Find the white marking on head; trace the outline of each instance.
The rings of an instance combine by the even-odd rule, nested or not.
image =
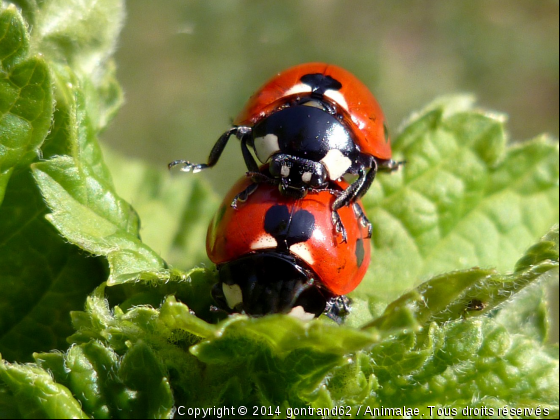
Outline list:
[[[283,94],[284,98],[290,95],[294,95],[302,93],[309,93],[312,91],[311,86],[303,83],[302,83],[295,85]]]
[[[284,165],[282,165],[281,169],[281,173],[282,177],[288,177],[290,174],[290,168],[288,166]]]
[[[349,157],[344,156],[340,150],[336,149],[331,149],[321,161],[323,163],[327,170],[330,180],[334,180],[338,179],[347,172],[351,165],[351,161]]]
[[[310,172],[304,172],[301,178],[303,182],[308,183],[310,182],[312,177],[312,173]]]
[[[342,107],[347,111],[348,111],[348,105],[344,97],[341,93],[340,91],[328,89],[325,93],[324,96],[325,96],[331,99]]]
[[[237,305],[243,302],[242,292],[240,286],[236,284],[230,285],[232,286],[222,283],[222,289],[228,305],[231,309],[235,309]]]
[[[258,137],[254,138],[254,144],[255,152],[258,158],[262,163],[266,163],[270,158],[274,154],[280,151],[278,141],[278,137],[274,134],[267,134],[263,137]]]
[[[291,253],[297,256],[308,264],[312,266],[315,262],[313,258],[309,247],[307,243],[303,242],[299,242],[289,247]]]
[[[312,320],[315,316],[314,314],[306,312],[305,311],[301,305],[295,307],[287,314],[293,317],[304,321],[308,321]]]
[[[252,250],[267,249],[271,249],[275,248],[279,245],[278,244],[275,238],[268,234],[266,234],[261,236],[256,240],[251,243],[250,248]]]

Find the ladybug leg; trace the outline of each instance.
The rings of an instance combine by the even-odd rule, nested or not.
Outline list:
[[[378,164],[380,172],[381,171],[388,172],[392,172],[400,169],[400,167],[405,165],[408,161],[395,161],[391,159],[387,160],[381,161]]]
[[[363,183],[358,188],[352,201],[354,201],[360,198],[368,191],[372,184],[375,178],[378,171],[378,166],[377,161],[373,158],[372,168],[368,171],[366,175]]]
[[[332,221],[333,225],[335,228],[337,233],[340,233],[342,236],[342,242],[345,243],[347,242],[347,234],[343,224],[341,220],[337,210],[333,210],[331,214]]]
[[[368,232],[367,239],[371,238],[372,234],[372,225],[361,207],[358,203],[354,202],[353,204],[353,208],[354,212],[355,215],[362,225],[362,226],[367,228]]]
[[[200,171],[209,167],[209,165],[205,164],[195,164],[185,160],[177,160],[173,161],[168,164],[168,169],[172,169],[174,166],[179,165],[183,165],[183,166],[180,170],[184,172],[191,172],[195,173],[200,172]]]
[[[273,184],[277,183],[275,179],[261,172],[249,171],[250,172],[246,172],[246,176],[251,177],[253,181],[259,183],[264,182]]]
[[[254,183],[252,184],[251,184],[245,189],[240,193],[236,195],[232,201],[231,206],[232,208],[237,209],[237,203],[240,202],[246,202],[248,198],[251,194],[255,192],[258,187],[259,183]]]
[[[350,304],[351,302],[349,298],[343,295],[339,296],[336,296],[327,301],[327,303],[324,314],[339,324],[342,324],[345,318],[350,312],[351,309]]]
[[[369,174],[374,171],[373,167],[367,174],[363,168],[358,171],[358,179],[352,183],[349,187],[344,190],[340,195],[333,203],[332,207],[333,211],[335,211],[342,207],[348,205],[358,197],[360,196],[365,187],[369,188],[375,177],[375,173],[372,175]]]
[[[220,137],[214,145],[210,153],[206,164],[196,164],[186,160],[177,160],[168,164],[169,169],[177,165],[183,165],[180,171],[197,173],[204,169],[212,167],[217,163],[230,137],[234,135],[239,138],[243,138],[251,132],[251,128],[242,126],[240,127],[233,127],[220,136]]]
[[[251,138],[251,132],[249,131],[242,135],[241,144],[242,154],[247,167],[250,172],[259,172],[259,167],[255,160],[253,156],[250,152],[247,143]]]

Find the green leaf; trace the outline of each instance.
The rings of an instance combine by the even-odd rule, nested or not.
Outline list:
[[[36,157],[46,135],[46,143],[42,145],[43,156],[68,153],[76,158],[76,171],[90,182],[112,187],[111,177],[103,162],[96,135],[114,113],[122,98],[114,77],[114,67],[109,59],[114,47],[122,16],[122,2],[17,2],[28,23],[24,20],[14,6],[3,3],[0,9],[0,160],[0,202],[6,193],[5,203],[0,209],[0,285],[2,292],[0,302],[0,350],[9,359],[28,360],[32,350],[65,349],[67,345],[65,339],[71,332],[69,311],[82,308],[86,295],[106,278],[104,263],[99,259],[90,257],[64,240],[45,219],[46,207],[33,180],[26,171],[26,166]],[[137,236],[138,220],[130,206],[117,197],[94,197],[90,195],[85,197],[95,207],[114,204],[112,215],[122,209],[124,216],[116,222]],[[56,95],[57,109],[54,116],[53,128],[49,133],[54,103]],[[69,13],[80,19],[70,22],[63,21]],[[80,86],[86,86],[88,98],[84,99]],[[75,49],[78,40],[71,37],[80,32],[79,48]],[[75,71],[66,66],[70,61]]]
[[[14,397],[19,413],[18,417],[29,418],[89,418],[81,409],[80,405],[67,388],[55,382],[52,378],[45,370],[29,365],[14,365],[1,361],[0,364],[0,378],[5,384]]]
[[[415,117],[394,142],[397,159],[405,158],[407,162],[401,170],[389,175],[381,175],[364,199],[365,209],[373,225],[372,262],[367,279],[353,295],[360,297],[376,296],[388,302],[412,287],[439,273],[476,266],[503,271],[510,268],[521,253],[550,226],[558,220],[558,143],[543,136],[504,150],[505,140],[503,117],[471,111],[460,96],[439,101]]]
[[[36,12],[33,27],[32,41],[35,48],[46,56],[51,62],[66,63],[76,71],[92,77],[98,69],[103,69],[115,49],[117,37],[120,31],[124,16],[124,2],[109,0],[89,1],[85,2],[76,0],[53,0],[48,2],[40,2],[35,6]]]
[[[104,162],[86,111],[81,93],[78,89],[73,91],[76,101],[72,104],[73,112],[68,114],[68,125],[71,129],[67,133],[71,146],[72,156],[63,156],[32,165],[35,178],[47,202],[53,213],[47,216],[50,221],[69,241],[94,254],[107,256],[112,270],[109,281],[117,283],[124,279],[135,278],[141,271],[157,271],[164,268],[164,261],[149,248],[141,242],[138,236],[139,221],[132,207],[115,193],[110,176]]]
[[[452,273],[454,284],[446,294],[439,277],[417,288],[415,294],[424,305],[409,305],[409,314],[421,327],[413,331],[392,325],[389,335],[376,330],[364,331],[320,319],[304,322],[284,315],[250,318],[238,314],[214,325],[201,320],[184,304],[169,296],[159,310],[148,306],[135,306],[125,311],[117,306],[111,309],[104,297],[105,288],[101,287],[87,300],[86,311],[72,313],[77,333],[70,339],[76,344],[66,353],[34,355],[40,366],[51,371],[58,384],[68,387],[78,397],[86,414],[99,417],[113,416],[117,413],[160,417],[172,414],[173,401],[189,403],[195,401],[203,407],[253,405],[279,406],[285,414],[288,408],[349,406],[354,414],[358,409],[408,406],[419,407],[424,415],[430,415],[429,407],[459,410],[468,407],[502,408],[507,405],[535,410],[539,407],[553,413],[558,410],[558,351],[543,343],[541,335],[529,336],[524,333],[535,331],[526,323],[514,327],[508,315],[519,310],[519,297],[544,283],[557,264],[558,230],[556,226],[521,258],[515,273],[498,275],[494,270],[481,277],[475,269],[457,275]],[[487,293],[499,283],[505,288],[488,294],[487,306],[481,309],[463,305],[469,292]],[[385,325],[390,322],[398,302],[388,307]],[[438,293],[444,294],[451,302],[446,306],[435,298]],[[5,390],[5,400],[11,400]]]
[[[445,323],[462,317],[477,316],[487,313],[499,305],[512,298],[523,289],[531,284],[542,283],[546,274],[558,269],[558,224],[539,242],[532,246],[518,262],[514,274],[500,274],[493,270],[484,270],[477,268],[440,275],[422,284],[413,291],[404,295],[389,305],[384,315],[369,323],[365,328],[374,327],[389,331],[408,325],[402,321],[403,314],[407,314],[407,319],[414,320],[408,326],[420,328],[432,322]],[[519,312],[524,306],[517,306]],[[539,335],[546,335],[545,330]]]
[[[129,232],[128,218],[126,214],[121,218],[122,212],[118,200],[111,196],[108,187],[80,174],[72,159],[67,157],[61,157],[33,166],[35,178],[52,212],[47,218],[69,241],[94,254],[108,256],[111,267],[110,281],[118,282],[118,277],[149,270],[157,270],[163,268],[164,264],[160,257],[141,242],[137,235]],[[89,196],[106,197],[109,205],[102,209],[96,208],[97,201],[93,201],[93,209],[89,204]]]
[[[135,392],[134,402],[135,408],[132,412],[132,417],[171,418],[173,414],[173,405],[174,401],[169,382],[164,367],[149,346],[138,340],[124,356],[119,373],[126,385]]]
[[[29,8],[34,9],[33,29],[31,41],[33,49],[41,52],[50,62],[57,77],[56,86],[57,115],[55,115],[55,129],[57,120],[65,120],[64,115],[68,112],[72,112],[71,97],[66,91],[77,85],[68,74],[69,67],[88,97],[86,105],[92,127],[97,133],[106,126],[122,103],[122,92],[115,78],[115,66],[112,57],[125,14],[123,1],[106,0],[92,1],[66,0],[53,0],[48,2],[41,2]],[[62,134],[57,130],[56,135]]]
[[[135,344],[121,357],[98,341],[92,341],[85,344],[74,346],[65,354],[59,353],[36,354],[35,359],[40,367],[51,372],[57,382],[71,389],[86,413],[95,418],[168,418],[172,415],[173,399],[165,370],[150,348],[140,341]]]
[[[36,157],[49,129],[53,110],[53,96],[51,86],[52,81],[48,67],[44,59],[38,55],[31,55],[29,51],[29,37],[25,23],[15,7],[11,6],[6,7],[2,5],[0,9],[0,205],[2,202],[8,181],[16,166],[24,166],[28,164]]]
[[[371,366],[382,387],[363,402],[371,407],[399,407],[405,400],[407,406],[422,407],[424,415],[429,415],[428,406],[451,407],[459,410],[466,406],[475,406],[485,400],[492,400],[499,407],[509,406],[530,408],[545,407],[551,412],[558,411],[558,356],[550,353],[546,347],[528,337],[517,334],[509,334],[504,327],[490,317],[480,317],[467,320],[458,320],[447,323],[440,327],[434,324],[425,332],[417,335],[409,334],[391,339],[374,347],[368,356],[376,363]]]
[[[105,264],[99,259],[88,256],[73,246],[61,240],[60,236],[44,217],[48,211],[29,171],[18,171],[8,186],[4,203],[0,210],[0,305],[0,352],[9,360],[29,360],[33,351],[46,351],[54,348],[63,349],[67,348],[66,337],[73,332],[68,311],[82,309],[88,293],[105,279]]]

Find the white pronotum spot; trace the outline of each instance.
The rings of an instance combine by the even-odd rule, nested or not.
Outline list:
[[[312,176],[311,172],[304,172],[302,175],[302,181],[306,183],[309,183],[311,180]]]
[[[236,284],[230,285],[232,286],[222,283],[222,289],[228,305],[232,310],[239,304],[243,302],[242,292],[240,286]]]
[[[351,159],[343,155],[341,151],[337,149],[331,149],[321,161],[323,163],[327,170],[330,180],[334,180],[338,179],[347,172],[351,165]]]
[[[262,163],[266,163],[271,156],[281,150],[279,149],[278,138],[275,134],[267,134],[263,137],[258,137],[254,138],[254,146],[256,154],[258,158]]]

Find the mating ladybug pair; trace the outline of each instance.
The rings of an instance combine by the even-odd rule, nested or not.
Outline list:
[[[381,108],[367,88],[350,73],[338,67],[321,63],[310,63],[291,68],[272,78],[252,96],[245,108],[234,121],[234,125],[220,137],[212,149],[206,164],[196,164],[183,160],[173,161],[168,167],[182,165],[181,171],[199,172],[216,164],[230,137],[235,135],[239,140],[248,172],[229,192],[210,225],[207,238],[207,250],[210,260],[217,264],[221,281],[213,288],[213,296],[219,308],[229,312],[242,312],[251,315],[262,315],[270,313],[290,313],[301,318],[311,318],[325,312],[336,320],[347,311],[347,300],[344,295],[355,289],[365,274],[370,258],[371,225],[363,211],[359,199],[370,187],[378,170],[394,170],[400,165],[392,160],[388,133]],[[350,185],[341,178],[348,173],[358,176]],[[250,149],[254,152],[261,165],[257,163]]]

